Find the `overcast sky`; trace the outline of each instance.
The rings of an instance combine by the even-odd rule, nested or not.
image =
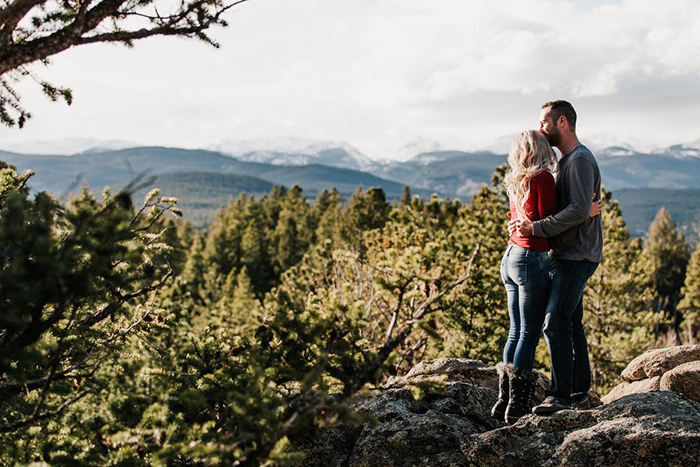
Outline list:
[[[19,85],[25,105],[34,115],[23,130],[0,128],[0,143],[73,137],[128,140],[140,143],[188,147],[209,147],[221,141],[296,137],[318,140],[346,141],[373,158],[395,157],[407,143],[434,140],[443,148],[468,149],[487,146],[500,137],[535,127],[541,103],[556,98],[570,99],[579,113],[579,135],[583,138],[606,134],[621,140],[661,145],[687,142],[700,139],[700,0],[555,1],[539,0],[503,0],[496,2],[469,0],[251,0],[227,15],[231,27],[213,32],[222,47],[218,50],[197,41],[168,38],[146,39],[130,49],[114,45],[81,46],[55,57],[49,67],[35,66],[37,74],[55,84],[73,88],[74,105],[48,102],[34,82]]]

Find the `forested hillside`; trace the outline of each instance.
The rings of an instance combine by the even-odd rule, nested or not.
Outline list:
[[[476,358],[492,364],[500,360],[509,320],[498,266],[507,240],[506,202],[502,189],[503,166],[496,171],[491,188],[484,186],[468,203],[434,196],[423,200],[405,188],[399,202],[391,204],[382,188],[359,189],[345,200],[337,189],[322,190],[311,202],[301,188],[267,187],[254,179],[205,178],[213,192],[231,183],[266,191],[257,198],[243,193],[220,209],[206,230],[196,231],[178,219],[176,200],[157,190],[135,197],[144,187],[137,184],[96,198],[86,190],[62,204],[44,193],[33,194],[26,188],[32,179],[3,164],[0,185],[0,293],[4,309],[0,319],[0,463],[71,465],[251,465],[293,463],[302,459],[289,445],[319,428],[356,419],[346,406],[357,395],[412,367],[418,361],[442,356]],[[630,236],[617,203],[607,191],[604,196],[605,261],[591,280],[585,300],[595,388],[602,393],[613,386],[626,363],[643,350],[670,342],[698,342],[698,252],[691,258],[686,243],[665,211],[658,214],[646,245]],[[186,192],[189,188],[174,176],[163,185]],[[541,347],[536,366],[546,371],[548,358]]]
[[[697,242],[697,236],[700,231],[700,189],[681,189],[677,190],[656,188],[644,188],[642,189],[621,189],[614,192],[614,196],[619,202],[622,208],[624,217],[631,234],[635,236],[641,236],[645,235],[658,210],[663,206],[669,212],[677,224],[683,227],[684,233],[695,242]]]

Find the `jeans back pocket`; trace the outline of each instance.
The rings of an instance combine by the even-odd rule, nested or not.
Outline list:
[[[508,273],[509,277],[515,282],[519,285],[523,285],[527,283],[528,275],[528,265],[523,262],[519,262],[515,263],[510,263],[507,265]]]

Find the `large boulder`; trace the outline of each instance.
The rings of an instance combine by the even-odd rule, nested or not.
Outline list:
[[[628,382],[624,381],[614,388],[606,395],[602,397],[602,402],[606,404],[610,403],[623,397],[628,395],[642,393],[646,393],[660,390],[660,386],[661,376],[656,376],[654,377],[636,381]]]
[[[622,382],[601,399],[605,404],[610,403],[620,398],[631,394],[651,392],[661,390],[668,390],[676,392],[692,400],[700,401],[700,345],[686,345],[680,346],[650,350],[631,361],[622,373]]]
[[[469,465],[484,467],[513,466],[549,467],[558,466],[584,467],[651,466],[698,466],[700,447],[700,404],[686,399],[673,392],[656,392],[627,396],[612,403],[589,411],[561,411],[550,417],[526,416],[515,425],[501,428],[484,433],[465,436],[460,445]]]
[[[653,349],[648,351],[631,361],[621,375],[623,380],[629,382],[660,376],[678,366],[693,361],[700,361],[700,345],[684,345],[680,346],[658,349]]]
[[[673,391],[678,393],[693,401],[700,402],[700,361],[693,361],[678,366],[664,374],[660,382],[660,389],[663,390]]]

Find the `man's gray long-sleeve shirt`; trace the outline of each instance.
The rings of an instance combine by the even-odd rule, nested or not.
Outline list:
[[[601,180],[600,171],[596,160],[590,150],[583,145],[579,145],[566,155],[560,159],[556,184],[558,213],[532,223],[533,235],[549,237],[553,259],[600,262],[603,258],[603,237],[601,215],[589,218],[594,193],[596,201],[600,197]]]

